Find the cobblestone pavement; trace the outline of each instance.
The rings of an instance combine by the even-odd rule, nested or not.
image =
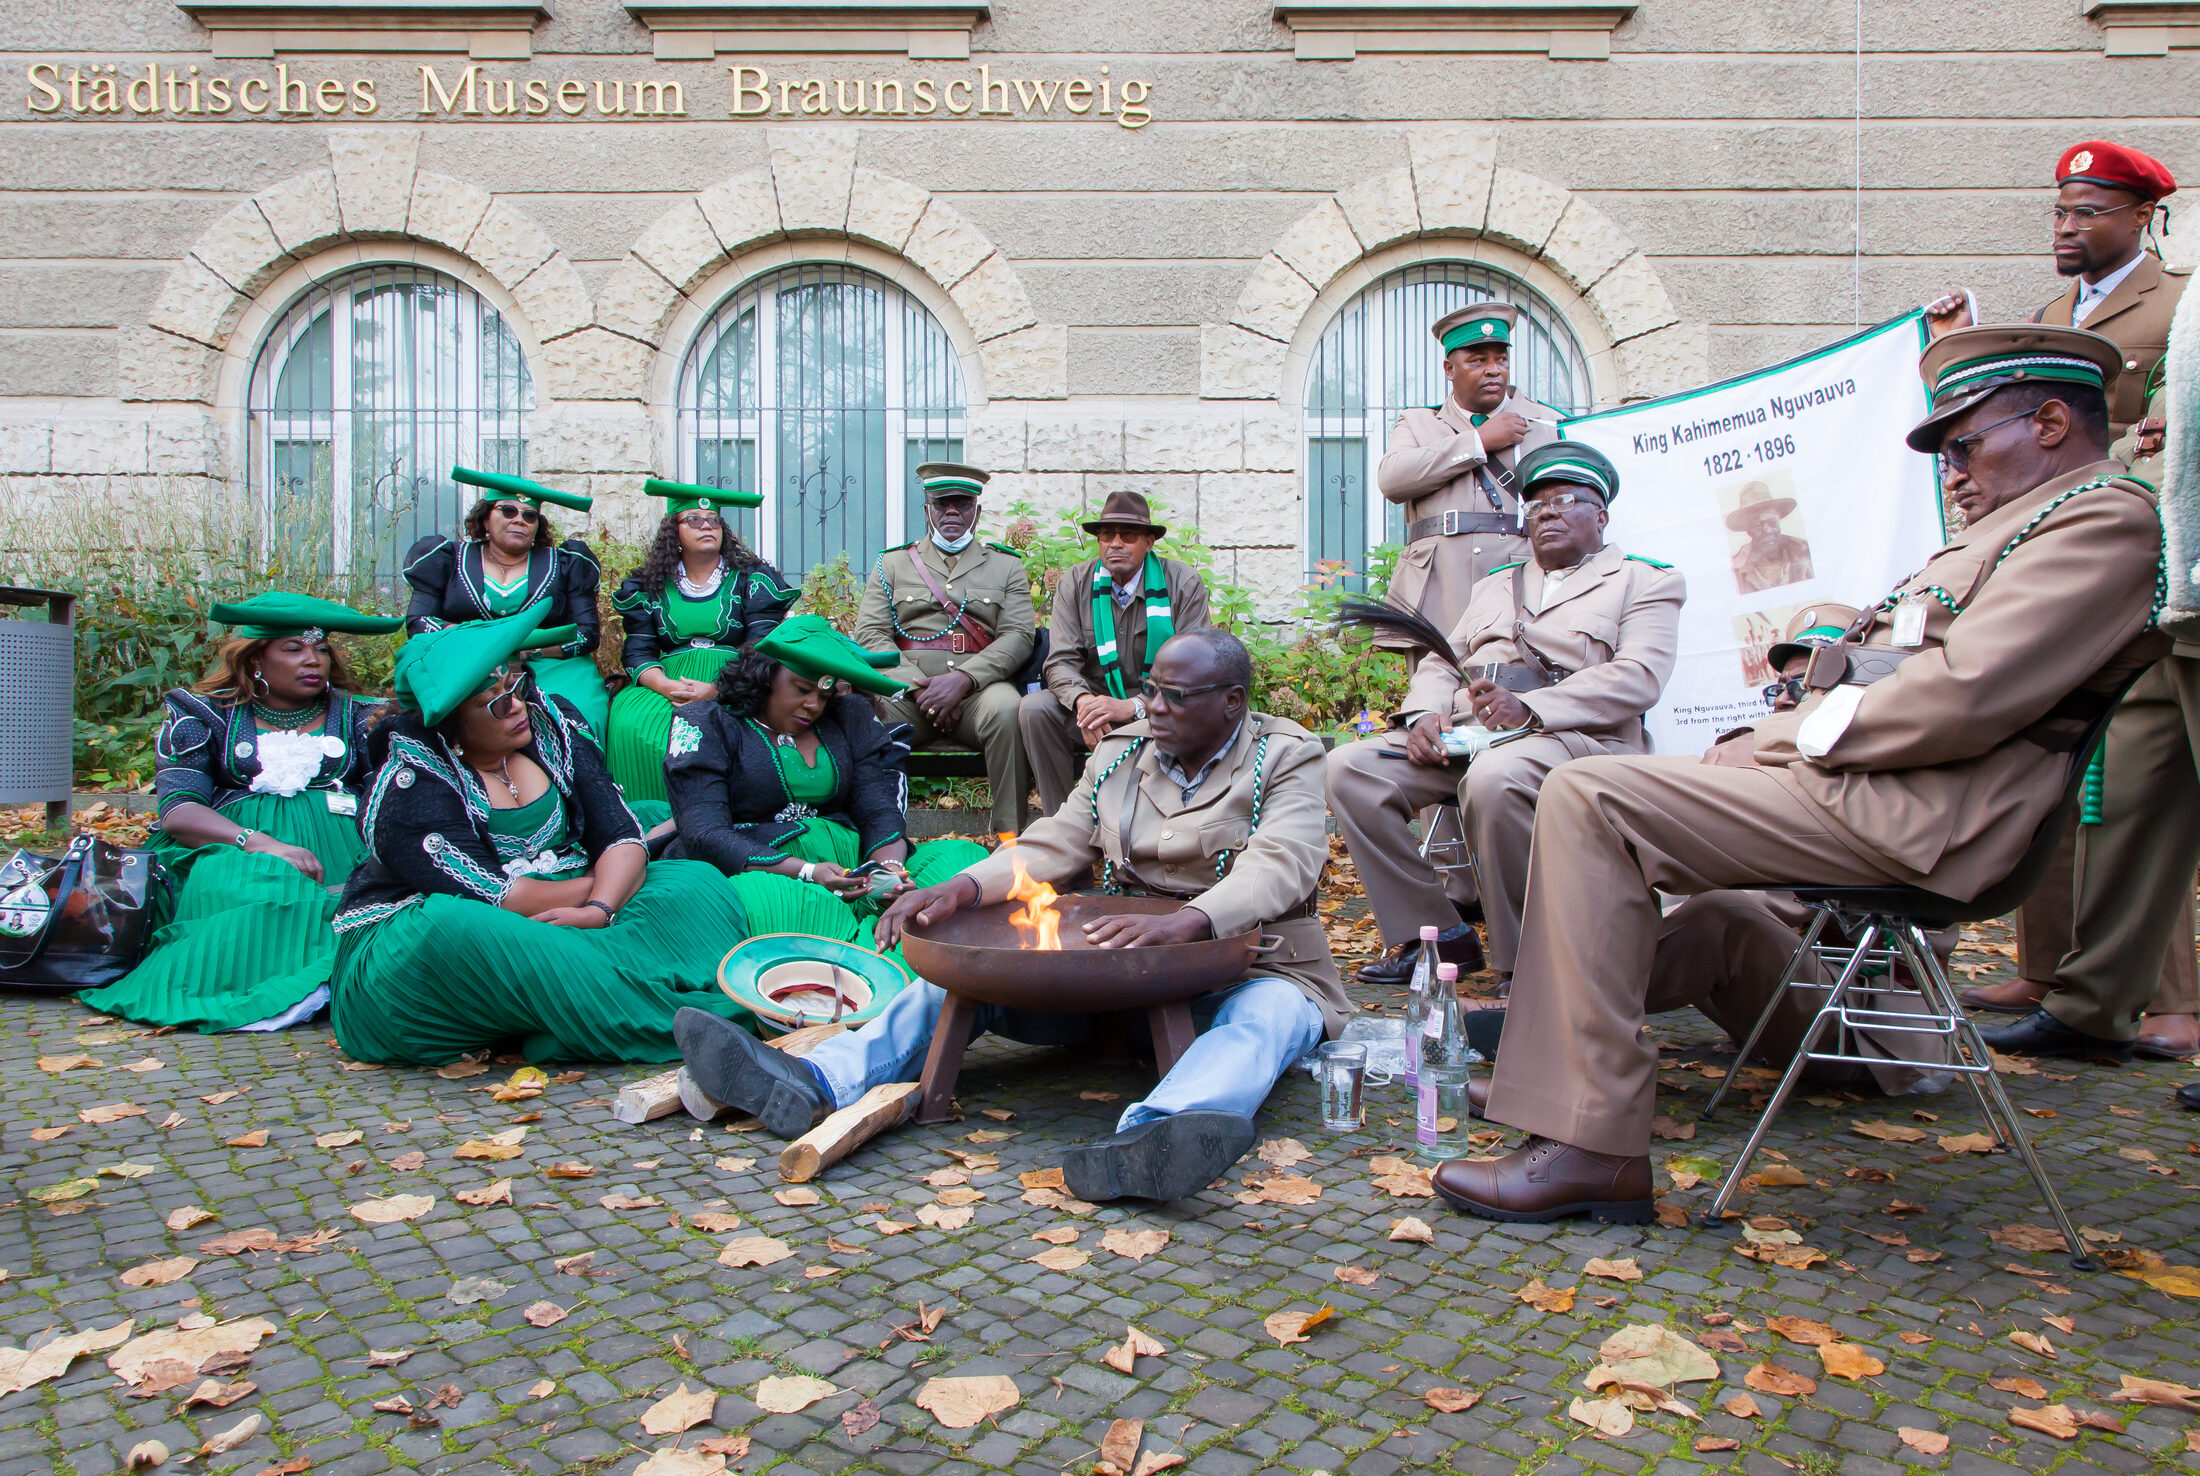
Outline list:
[[[1192,1203],[1074,1212],[1024,1203],[1018,1175],[1058,1165],[1062,1144],[1105,1132],[1142,1071],[1058,1052],[980,1045],[961,1079],[962,1123],[898,1131],[822,1177],[814,1206],[776,1202],[775,1142],[682,1117],[626,1128],[602,1104],[640,1069],[592,1070],[529,1101],[494,1102],[509,1063],[470,1077],[344,1068],[328,1032],[138,1038],[53,999],[0,999],[8,1199],[0,1226],[0,1341],[14,1347],[134,1318],[139,1333],[192,1314],[273,1324],[247,1365],[214,1376],[256,1386],[226,1407],[177,1408],[192,1384],[139,1398],[92,1352],[58,1377],[0,1399],[0,1473],[120,1471],[132,1445],[155,1438],[182,1456],[255,1415],[256,1434],[187,1468],[221,1472],[526,1471],[628,1472],[675,1438],[644,1434],[642,1412],[681,1385],[715,1392],[715,1409],[679,1445],[748,1436],[743,1472],[1089,1472],[1111,1419],[1142,1419],[1147,1453],[1180,1453],[1198,1476],[1274,1471],[1794,1471],[2191,1469],[2195,1412],[2108,1402],[2124,1374],[2200,1383],[2189,1303],[2112,1272],[2073,1273],[2062,1256],[1994,1243],[1997,1229],[2048,1218],[2009,1154],[1947,1153],[1935,1138],[1979,1127],[1965,1093],[1925,1101],[1924,1142],[1877,1142],[1849,1130],[1855,1120],[1912,1125],[1914,1104],[1815,1095],[1773,1137],[1804,1183],[1751,1196],[1829,1258],[1800,1271],[1742,1258],[1735,1229],[1488,1225],[1373,1185],[1369,1158],[1411,1150],[1402,1091],[1376,1092],[1366,1132],[1321,1132],[1310,1081],[1287,1079],[1262,1114],[1263,1137],[1298,1139],[1320,1196],[1307,1204],[1238,1203],[1256,1158]],[[2080,1221],[2181,1261],[2192,1259],[2200,1125],[2169,1100],[2188,1066],[2051,1065],[2007,1079]],[[1720,1377],[1679,1389],[1702,1419],[1649,1413],[1623,1438],[1604,1439],[1567,1415],[1600,1342],[1629,1323],[1663,1323],[1714,1345]],[[1021,1403],[972,1429],[948,1430],[914,1400],[933,1376],[1007,1375]],[[1658,1022],[1670,1052],[1664,1110],[1693,1117],[1715,1032],[1691,1014]],[[1826,1322],[1886,1366],[1853,1382],[1765,1326],[1782,1314]],[[969,1172],[973,1216],[958,1230],[918,1222],[918,1208],[958,1193],[921,1180],[955,1163],[949,1150],[998,1156]],[[1731,1163],[1750,1113],[1733,1110],[1657,1155]],[[2085,1427],[2069,1442],[2011,1425],[2013,1407],[2109,1412],[2126,1433]],[[753,1400],[767,1376],[820,1376],[840,1391],[793,1414],[765,1414]],[[782,1238],[794,1254],[769,1267],[720,1266],[721,1246],[748,1234]],[[333,1230],[330,1243],[220,1254],[207,1241],[261,1226],[287,1241]],[[421,1218],[372,1226],[348,1207],[398,1194],[434,1196]],[[1329,1305],[1335,1315],[1288,1347],[1263,1333],[1270,1313]],[[1764,1361],[1810,1376],[1814,1394],[1746,1391],[1744,1373]],[[1133,1324],[1167,1349],[1120,1372],[1102,1360]],[[1138,1261],[1102,1247],[1112,1229],[1166,1231],[1166,1247]],[[483,1164],[454,1150],[525,1125],[521,1157]],[[128,1269],[175,1256],[198,1263],[168,1285],[125,1286]],[[1055,1226],[1091,1259],[1064,1271],[1032,1263]],[[1577,1291],[1571,1312],[1540,1312],[1516,1295],[1533,1280]],[[1441,1414],[1420,1396],[1441,1386],[1480,1396],[1467,1411]],[[1640,1281],[1586,1276],[1591,1258],[1635,1260]],[[455,1196],[509,1178],[511,1203],[472,1207]],[[1432,1245],[1385,1238],[1409,1214],[1434,1227]],[[119,1101],[144,1110],[102,1126],[79,1112]],[[104,1064],[50,1073],[36,1059],[82,1052]],[[1944,1455],[1905,1444],[1903,1426],[1947,1436]],[[38,1191],[90,1178],[82,1198],[38,1202]],[[715,1210],[742,1223],[707,1234],[687,1217]],[[182,1231],[164,1221],[188,1205],[213,1217]],[[927,1340],[916,1339],[920,1307],[945,1313]],[[1745,1391],[1760,1413],[1742,1419],[1721,1406]],[[370,1350],[404,1350],[402,1364],[370,1368]],[[2031,1397],[1993,1387],[1995,1378],[2037,1381]],[[1663,1195],[1700,1211],[1713,1189]],[[1339,1282],[1339,1266],[1376,1273],[1369,1286]],[[402,1396],[417,1416],[375,1408]]]

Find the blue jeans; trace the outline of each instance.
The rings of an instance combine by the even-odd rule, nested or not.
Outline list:
[[[1294,986],[1278,977],[1254,978],[1191,1002],[1198,1035],[1191,1046],[1148,1096],[1124,1109],[1116,1130],[1188,1110],[1218,1110],[1252,1117],[1285,1069],[1321,1042],[1324,1026],[1320,1010]],[[939,987],[919,978],[899,994],[873,1022],[823,1042],[805,1058],[827,1083],[837,1108],[851,1105],[874,1085],[917,1080],[946,995]],[[1032,1045],[1075,1045],[1090,1041],[1092,1016],[979,1005],[972,1037],[991,1032]]]

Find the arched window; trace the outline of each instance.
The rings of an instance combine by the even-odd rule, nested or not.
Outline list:
[[[910,538],[924,525],[913,468],[928,460],[961,459],[965,403],[961,367],[950,339],[922,304],[882,277],[847,265],[806,263],[743,284],[710,314],[689,351],[679,385],[678,452],[682,480],[766,494],[763,507],[734,519],[738,531],[791,577],[843,551],[860,578],[881,550]]]
[[[474,496],[448,479],[453,464],[517,473],[525,471],[525,418],[534,407],[533,389],[519,340],[494,307],[450,276],[411,265],[375,265],[317,284],[282,313],[260,350],[249,389],[249,469],[270,551],[308,570],[386,585],[395,584],[404,552],[424,533],[454,531]]]
[[[1589,380],[1584,356],[1555,306],[1526,283],[1483,264],[1427,261],[1391,273],[1356,294],[1325,330],[1311,359],[1304,396],[1309,565],[1338,559],[1363,572],[1370,547],[1402,539],[1402,515],[1376,491],[1375,475],[1392,426],[1405,408],[1438,406],[1448,391],[1430,326],[1457,307],[1493,298],[1520,308],[1520,326],[1511,350],[1514,383],[1530,397],[1570,415],[1589,408]]]

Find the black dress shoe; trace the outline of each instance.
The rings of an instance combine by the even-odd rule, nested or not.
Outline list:
[[[1469,1045],[1487,1060],[1495,1062],[1508,1010],[1495,1008],[1462,1009],[1462,1018]]]
[[[2181,1106],[2190,1110],[2200,1111],[2200,1081],[2179,1086],[2173,1094],[2176,1102]]]
[[[694,1085],[714,1103],[727,1105],[757,1118],[767,1131],[788,1140],[800,1137],[833,1110],[821,1090],[816,1072],[800,1059],[764,1045],[732,1021],[703,1010],[682,1007],[675,1016],[674,1036]]]
[[[1071,1146],[1063,1157],[1064,1184],[1074,1197],[1093,1202],[1130,1198],[1167,1202],[1191,1197],[1218,1178],[1252,1148],[1256,1134],[1252,1118],[1215,1110],[1191,1110],[1146,1122],[1097,1142]]]
[[[1409,988],[1421,944],[1417,938],[1390,950],[1378,959],[1361,967],[1357,976],[1361,983],[1373,986],[1397,988]],[[1462,923],[1439,933],[1436,960],[1457,964],[1463,976],[1485,968],[1485,958],[1478,934],[1472,924]]]
[[[2072,1029],[2044,1010],[2035,1010],[2013,1022],[1982,1029],[1981,1038],[1993,1049],[2009,1055],[2042,1056],[2084,1059],[2103,1058],[2116,1062],[2131,1060],[2133,1049],[2131,1042],[2094,1037]]]

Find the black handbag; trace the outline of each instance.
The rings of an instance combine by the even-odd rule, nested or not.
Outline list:
[[[149,849],[120,849],[95,836],[80,833],[58,857],[19,850],[0,865],[0,985],[49,990],[75,990],[111,984],[136,966],[172,885],[167,869]]]

